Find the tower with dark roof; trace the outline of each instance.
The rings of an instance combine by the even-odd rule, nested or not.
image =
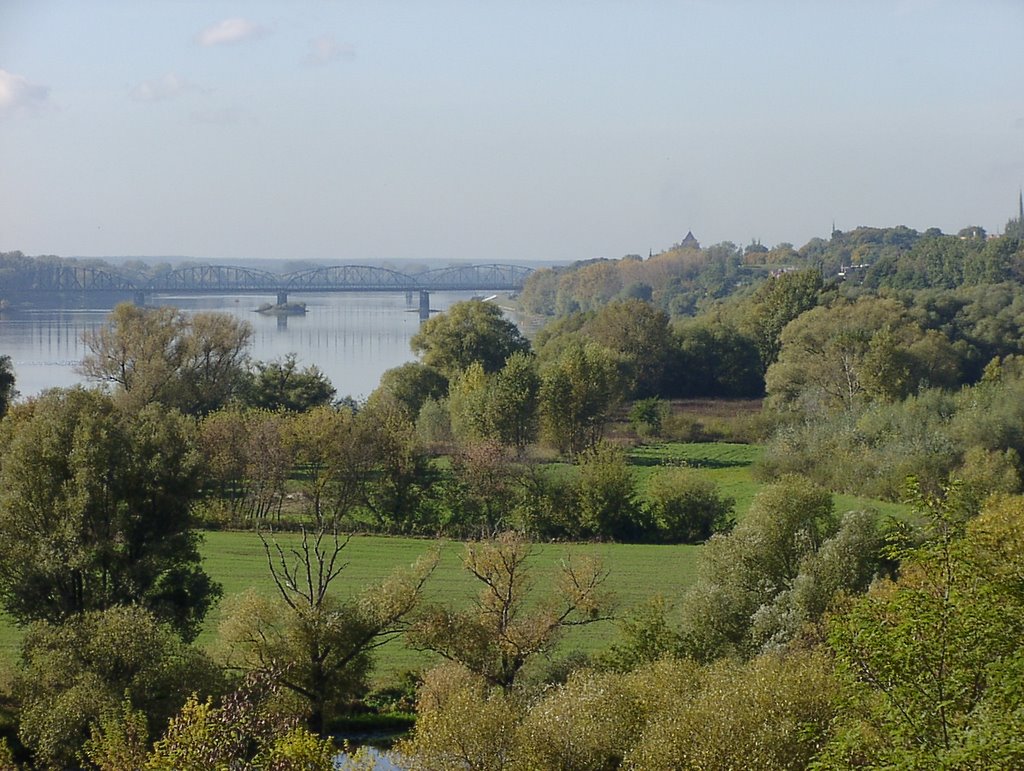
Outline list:
[[[680,248],[693,249],[698,250],[701,248],[699,243],[690,230],[689,229],[686,235],[680,244]]]

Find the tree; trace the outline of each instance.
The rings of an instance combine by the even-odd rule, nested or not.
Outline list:
[[[88,378],[113,388],[120,401],[130,409],[138,409],[152,401],[187,412],[202,414],[220,407],[241,391],[245,381],[248,360],[247,351],[252,333],[251,326],[226,314],[199,313],[190,318],[180,311],[169,307],[149,309],[123,302],[112,311],[107,325],[83,335],[87,351],[78,370]]]
[[[201,312],[193,315],[187,320],[187,333],[184,343],[183,358],[178,377],[183,393],[177,405],[185,412],[192,414],[205,414],[226,404],[244,391],[247,376],[248,350],[253,330],[247,322],[237,320],[225,313]]]
[[[623,451],[605,442],[583,453],[579,458],[578,475],[575,486],[575,502],[582,531],[585,535],[622,541],[634,541],[643,536],[648,528],[641,518],[642,511],[636,499],[635,482]]]
[[[788,323],[817,305],[823,286],[822,273],[815,268],[797,272],[785,273],[771,279],[760,286],[752,298],[752,307],[745,323],[755,341],[761,358],[762,372],[766,371],[777,359],[781,346],[781,333]]]
[[[415,427],[404,407],[392,399],[382,396],[371,401],[355,416],[360,443],[357,447],[362,454],[362,468],[366,469],[364,482],[361,486],[361,505],[372,519],[373,526],[384,532],[401,533],[423,532],[431,523],[430,517],[431,489],[436,476],[419,441]]]
[[[153,614],[139,606],[125,606],[89,612],[60,624],[38,623],[30,627],[22,646],[22,668],[16,679],[16,689],[21,705],[19,735],[33,752],[38,763],[45,767],[72,768],[93,724],[106,712],[119,709],[125,700],[144,715],[148,732],[155,733],[184,703],[190,693],[216,693],[221,687],[219,670],[203,653],[183,643],[171,628],[159,622]]]
[[[479,441],[489,436],[488,427],[486,423],[485,404],[488,376],[479,362],[473,362],[469,366],[453,377],[449,385],[448,404],[451,430],[455,438],[464,442]]]
[[[508,532],[495,539],[467,544],[463,561],[464,568],[482,585],[475,607],[468,610],[455,610],[435,605],[424,610],[407,634],[408,641],[415,648],[434,651],[444,658],[461,665],[493,686],[510,693],[525,665],[538,655],[549,651],[563,630],[571,626],[592,623],[607,618],[605,612],[609,601],[602,589],[607,574],[596,560],[562,561],[552,595],[536,600],[531,597],[532,582],[527,561],[532,551],[529,543],[520,535]]]
[[[415,418],[426,401],[443,399],[448,394],[448,379],[437,370],[419,362],[409,362],[398,367],[387,370],[381,376],[377,390],[385,392],[408,409],[410,414]]]
[[[820,306],[805,313],[786,327],[781,338],[782,346],[777,360],[766,373],[766,388],[772,402],[779,406],[803,406],[808,409],[851,408],[864,399],[896,400],[913,393],[923,381],[935,386],[954,386],[959,380],[958,357],[949,342],[938,331],[922,329],[899,303],[890,299],[864,297],[855,302],[840,302],[830,307]]]
[[[437,370],[450,379],[473,363],[478,361],[488,374],[504,366],[506,360],[512,353],[529,351],[529,343],[513,323],[505,319],[500,307],[476,299],[455,304],[445,312],[426,320],[410,342],[413,352],[421,356],[423,363]]]
[[[507,446],[514,446],[520,453],[536,438],[538,427],[538,406],[540,382],[534,357],[530,354],[518,352],[511,355],[503,367],[495,373],[487,374],[480,363],[473,363],[451,381],[448,401],[452,431],[456,437],[465,441],[495,441]]]
[[[626,385],[627,397],[640,398],[661,395],[665,387],[665,378],[677,350],[666,313],[647,302],[635,298],[611,303],[600,308],[591,320],[584,324],[581,334],[608,349],[616,355],[623,370],[623,381]]]
[[[294,465],[301,471],[300,484],[314,521],[339,522],[342,518],[350,515],[360,501],[370,468],[360,427],[355,416],[350,409],[321,406],[290,416],[283,428],[285,448]]]
[[[240,519],[249,498],[247,469],[248,459],[247,439],[249,435],[247,424],[248,414],[231,406],[206,415],[198,423],[198,445],[202,455],[202,486],[206,495],[216,492],[215,504],[221,514],[232,521]],[[207,505],[215,505],[207,500]]]
[[[446,523],[446,530],[478,537],[490,537],[508,528],[512,512],[517,502],[517,492],[520,470],[513,461],[507,448],[495,441],[483,440],[461,444],[451,455],[451,478],[447,488],[449,519]]]
[[[11,404],[18,395],[15,385],[15,374],[11,362],[10,356],[3,354],[0,358],[0,419],[6,414]]]
[[[540,405],[542,425],[549,440],[571,458],[586,449],[595,446],[602,436],[605,423],[611,411],[621,398],[620,380],[614,357],[608,350],[595,344],[582,345],[575,343],[567,347],[557,359],[548,363],[541,371]]]
[[[761,395],[765,389],[760,354],[753,337],[723,320],[702,316],[680,326],[678,330],[679,351],[672,379],[671,393],[676,396],[749,397]]]
[[[535,357],[525,352],[517,352],[510,355],[501,369],[488,379],[483,399],[484,423],[488,436],[508,446],[515,447],[520,453],[537,438],[540,384]]]
[[[189,638],[194,637],[205,614],[221,590],[201,569],[197,535],[189,527],[189,506],[197,490],[197,458],[189,440],[189,425],[183,417],[152,405],[131,416],[118,409],[110,398],[96,391],[51,390],[39,398],[17,406],[4,422],[0,438],[0,584],[3,606],[20,624],[39,619],[57,623],[89,610],[99,610],[122,604],[141,604]]]
[[[330,720],[366,688],[365,679],[372,665],[371,652],[405,631],[405,621],[420,599],[422,588],[437,562],[436,554],[428,555],[409,570],[397,571],[379,586],[367,588],[355,599],[341,600],[331,593],[331,586],[348,564],[340,559],[349,541],[321,520],[311,532],[303,528],[298,544],[285,548],[279,540],[263,540],[269,567],[280,597],[277,603],[249,594],[223,624],[222,632],[244,669],[264,674],[301,699],[307,715],[310,729],[324,735]]]
[[[270,410],[284,410],[294,412],[303,412],[318,406],[328,405],[337,393],[328,378],[314,365],[299,369],[295,354],[288,354],[283,361],[258,362],[245,399],[250,406]]]

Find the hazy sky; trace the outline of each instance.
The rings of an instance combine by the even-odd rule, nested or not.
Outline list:
[[[391,258],[505,261],[520,259],[573,260],[665,249],[691,229],[703,243],[796,243],[858,225],[938,227],[949,233],[975,223],[997,233],[1014,212],[1024,177],[1024,0],[831,2],[701,0],[609,2],[562,0],[488,2],[127,0],[0,0],[0,251],[70,255],[188,255],[206,259],[285,258],[356,262]]]

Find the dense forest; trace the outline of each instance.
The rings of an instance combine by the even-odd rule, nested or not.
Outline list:
[[[249,360],[250,327],[229,317],[120,305],[86,340],[80,371],[91,385],[19,400],[11,361],[0,357],[0,602],[23,633],[19,660],[0,667],[0,768],[193,769],[214,768],[329,769],[337,761],[330,735],[346,716],[382,712],[370,682],[377,648],[398,638],[443,662],[395,686],[415,708],[415,725],[393,750],[398,767],[432,769],[1021,768],[1024,749],[1024,221],[1014,218],[999,237],[972,226],[956,234],[862,227],[802,246],[683,245],[651,256],[591,261],[533,273],[517,303],[546,322],[529,340],[494,304],[470,300],[424,322],[411,343],[418,360],[389,371],[365,403],[339,396],[316,367]],[[531,543],[544,541],[701,545],[689,590],[618,610],[603,588],[609,567],[592,558],[565,560],[540,597],[531,576]],[[196,644],[204,619],[223,593],[199,559],[202,530],[257,530],[277,594],[237,601],[221,629],[233,656],[221,659]],[[742,510],[697,468],[664,464],[639,474],[630,451],[647,443],[707,440],[760,444],[759,491]],[[333,591],[352,532],[423,537],[423,559],[348,600]],[[423,589],[437,569],[436,538],[465,540],[462,562],[481,594],[463,607],[424,602]],[[618,640],[599,653],[550,657],[565,630],[601,622],[618,624]],[[836,508],[836,492],[905,503],[903,517]],[[739,418],[715,421],[690,409],[696,399],[749,405]],[[348,767],[373,768],[373,758],[353,752]],[[29,258],[8,252],[3,267]]]

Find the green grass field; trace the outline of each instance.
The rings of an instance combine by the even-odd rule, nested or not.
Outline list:
[[[562,559],[571,554],[595,554],[601,558],[609,572],[606,587],[615,595],[620,613],[657,594],[672,602],[693,582],[698,547],[607,544],[537,544],[530,562],[538,592],[543,592]],[[723,494],[735,498],[737,518],[742,518],[761,484],[753,478],[752,466],[761,451],[757,446],[725,443],[682,444],[668,443],[640,446],[630,453],[640,481],[661,466],[676,465],[694,467],[718,484]],[[198,642],[216,654],[218,644],[217,628],[232,599],[249,590],[271,595],[276,591],[269,572],[263,546],[256,532],[214,531],[206,533],[202,549],[206,571],[224,587],[224,599],[209,615]],[[347,597],[383,578],[397,567],[409,566],[436,544],[430,540],[358,536],[352,538],[345,550],[347,566],[333,587]],[[471,576],[460,568],[464,545],[455,542],[440,543],[441,561],[425,588],[426,600],[460,605],[470,603],[478,591]],[[570,630],[562,648],[595,652],[608,646],[618,636],[615,624],[601,623]],[[397,641],[380,648],[378,670],[382,678],[403,670],[420,668],[431,661],[424,654],[406,649]],[[836,495],[836,509],[875,508],[882,516],[906,514],[906,506]],[[0,621],[0,661],[14,662],[21,634],[8,620]],[[282,546],[295,542],[297,535],[281,535]]]
[[[598,555],[609,572],[605,587],[615,596],[617,609],[623,611],[656,594],[670,598],[678,596],[693,582],[696,557],[700,547],[608,544],[536,544],[529,562],[537,593],[543,593],[558,570],[560,562],[571,555]],[[218,626],[232,596],[251,590],[272,595],[276,590],[270,576],[263,548],[257,534],[245,532],[209,532],[203,548],[207,572],[224,586],[225,600],[210,614],[199,642],[216,653]],[[396,568],[410,565],[435,546],[434,542],[419,539],[354,536],[345,549],[347,566],[334,585],[340,596],[350,596],[383,578]],[[465,546],[457,542],[440,542],[441,561],[425,587],[425,599],[429,602],[468,604],[478,593],[480,585],[460,565]],[[615,639],[618,631],[613,623],[600,623],[571,630],[564,643],[565,649],[576,648],[590,652],[602,649]],[[397,641],[380,648],[378,668],[382,674],[420,668],[429,660],[425,654],[407,649]],[[282,546],[295,541],[297,536],[282,535]]]
[[[537,593],[543,593],[566,556],[586,554],[600,556],[609,574],[605,586],[613,594],[620,612],[658,593],[669,599],[679,596],[693,580],[695,560],[699,547],[608,544],[537,544],[529,562]],[[479,584],[460,566],[465,545],[455,542],[434,543],[428,540],[354,535],[343,552],[347,566],[333,585],[339,596],[352,596],[400,567],[409,566],[437,544],[442,552],[440,562],[425,587],[426,601],[467,605],[477,595]],[[251,590],[271,596],[277,591],[270,575],[264,550],[258,535],[252,532],[205,532],[202,550],[206,571],[224,587],[224,598],[208,616],[198,642],[216,655],[218,648],[218,627],[233,598]],[[425,654],[407,649],[397,640],[379,649],[378,672],[382,678],[405,670],[421,668],[432,660]],[[604,622],[570,630],[563,648],[594,652],[605,648],[617,637],[616,625]],[[0,660],[14,662],[21,634],[9,621],[0,625]],[[279,542],[285,547],[298,541],[295,534],[282,534]]]

